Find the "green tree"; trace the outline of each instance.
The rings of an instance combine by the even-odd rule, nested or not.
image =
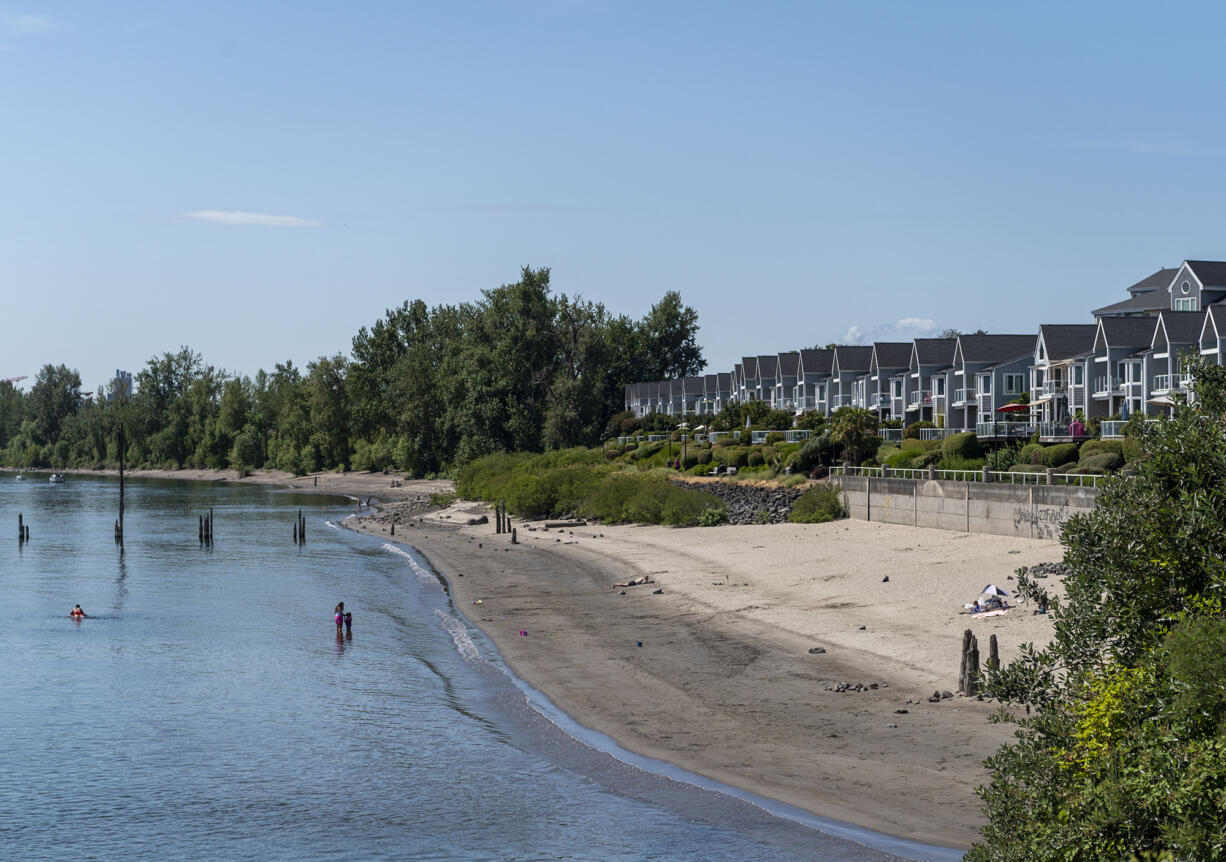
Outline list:
[[[1018,592],[1049,607],[1054,617],[1054,640],[1042,650],[1026,647],[1021,657],[989,678],[987,692],[1009,706],[1026,706],[1029,714],[1001,713],[1019,724],[1017,741],[987,760],[993,782],[981,790],[989,821],[969,860],[1118,859],[1145,852],[1168,852],[1178,859],[1213,860],[1226,856],[1226,833],[1220,813],[1226,800],[1225,682],[1226,624],[1222,595],[1226,584],[1226,369],[1197,360],[1192,366],[1197,403],[1177,406],[1174,417],[1145,432],[1141,442],[1146,455],[1134,477],[1108,479],[1091,514],[1074,516],[1064,527],[1065,561],[1070,568],[1063,600],[1048,595],[1039,582],[1019,574]]]
[[[81,382],[79,373],[63,365],[55,366],[48,364],[38,371],[34,385],[26,399],[26,413],[33,421],[34,442],[41,444],[51,444],[58,441],[63,422],[78,409],[81,399],[79,393]]]
[[[874,455],[881,442],[875,433],[878,423],[876,415],[864,408],[844,407],[836,411],[830,419],[829,425],[833,439],[844,447],[846,456],[855,466],[865,459]]]
[[[640,324],[642,347],[645,355],[643,373],[638,380],[675,379],[699,374],[706,364],[697,341],[698,315],[693,308],[683,305],[680,292],[668,291],[643,319]]]

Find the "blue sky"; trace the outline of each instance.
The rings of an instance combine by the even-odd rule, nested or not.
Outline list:
[[[904,339],[945,327],[1031,333],[1043,322],[1089,322],[1089,309],[1123,298],[1126,285],[1185,258],[1226,259],[1226,119],[1220,41],[1226,10],[1211,4],[683,3],[546,0],[430,3],[13,3],[0,0],[0,375],[31,375],[48,361],[77,367],[92,390],[118,367],[136,371],[152,356],[189,344],[216,365],[242,373],[348,350],[353,334],[405,299],[455,304],[517,277],[521,265],[552,267],[554,288],[639,318],[669,288],[699,310],[708,370],[729,370],[739,356],[847,339]]]

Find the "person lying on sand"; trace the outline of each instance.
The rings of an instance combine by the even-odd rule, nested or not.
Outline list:
[[[613,588],[627,587],[646,584],[650,582],[650,579],[645,575],[629,579],[624,582],[614,583]]]

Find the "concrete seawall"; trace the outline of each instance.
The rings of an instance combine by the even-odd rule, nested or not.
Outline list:
[[[1034,539],[1059,539],[1063,523],[1073,514],[1094,509],[1098,492],[1096,488],[1058,485],[1022,485],[918,479],[854,477],[832,477],[831,482],[840,486],[849,517],[871,521]]]

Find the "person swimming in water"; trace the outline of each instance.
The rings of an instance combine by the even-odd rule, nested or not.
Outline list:
[[[70,616],[75,619],[79,619],[84,618],[87,616],[79,604],[76,604],[70,613]]]

